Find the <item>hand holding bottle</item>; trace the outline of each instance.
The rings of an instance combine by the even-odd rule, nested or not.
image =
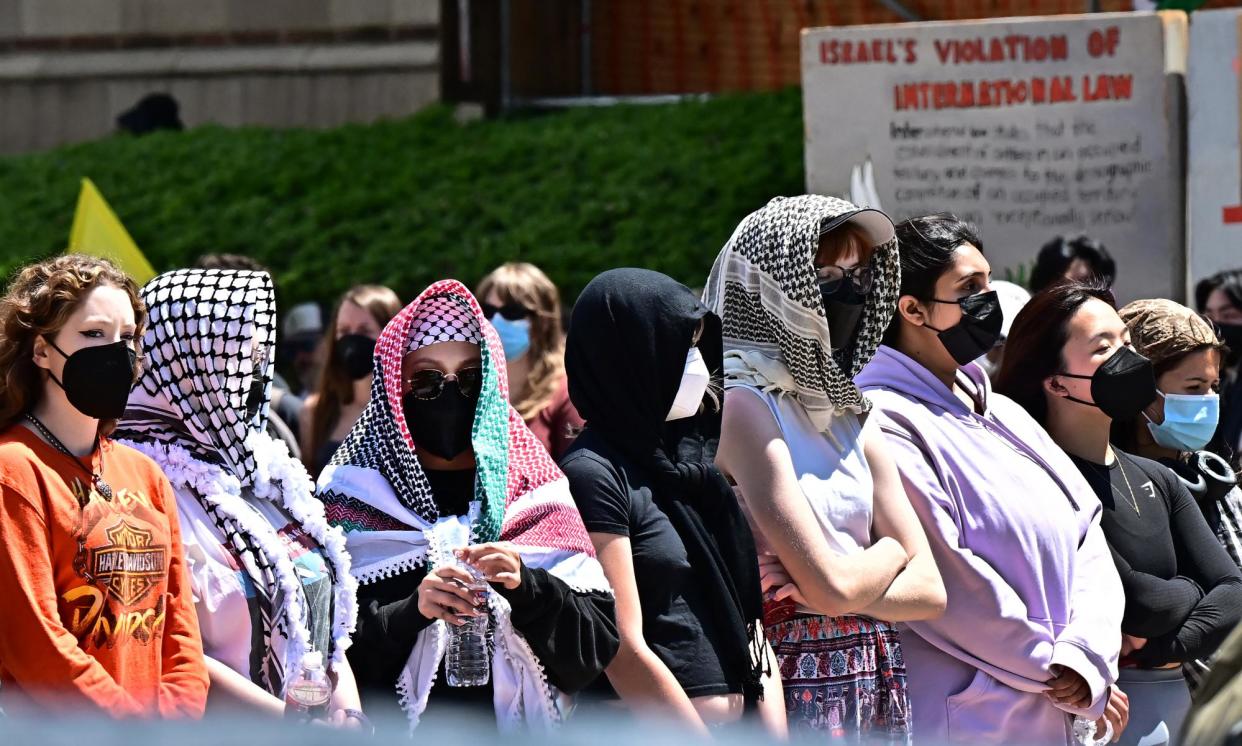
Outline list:
[[[457,559],[477,570],[486,582],[499,584],[509,590],[517,589],[521,583],[522,558],[513,545],[507,542],[495,542],[466,547],[456,552]]]
[[[477,581],[463,568],[446,565],[430,570],[418,587],[418,610],[425,618],[433,620],[439,619],[455,626],[462,626],[471,618],[476,617],[485,612],[480,609],[483,600],[478,592],[470,587]]]

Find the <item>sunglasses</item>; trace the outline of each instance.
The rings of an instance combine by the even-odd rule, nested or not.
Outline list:
[[[481,303],[481,308],[485,317],[490,320],[498,313],[504,318],[510,321],[517,321],[528,317],[532,312],[520,304],[515,302],[510,302],[501,306],[497,306],[487,303]]]
[[[454,380],[461,395],[466,398],[474,398],[478,396],[481,388],[483,373],[482,368],[465,368],[454,374],[447,374],[442,371],[434,369],[427,369],[416,371],[406,381],[410,388],[410,392],[416,399],[427,400],[436,399],[442,394],[445,384],[450,380]]]
[[[817,270],[817,279],[823,292],[831,293],[836,291],[844,281],[849,281],[857,292],[864,294],[868,293],[872,287],[875,278],[870,264],[863,264],[850,268],[843,268],[833,265],[828,265]]]

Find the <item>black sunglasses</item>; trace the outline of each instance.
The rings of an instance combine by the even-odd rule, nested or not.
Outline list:
[[[481,388],[483,373],[482,368],[464,368],[454,374],[447,374],[442,371],[434,369],[425,369],[414,372],[407,380],[411,392],[417,399],[426,400],[436,399],[442,394],[445,384],[450,380],[454,380],[461,395],[466,398],[474,398],[478,396]]]
[[[510,302],[500,306],[496,306],[485,302],[480,304],[485,317],[490,320],[498,313],[504,318],[510,321],[517,321],[528,317],[532,312],[520,304],[515,302]]]

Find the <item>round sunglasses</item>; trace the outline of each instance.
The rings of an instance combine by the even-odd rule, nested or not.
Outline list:
[[[845,281],[849,281],[858,293],[865,294],[871,290],[874,279],[874,274],[869,264],[862,264],[851,268],[844,268],[834,265],[829,265],[817,269],[817,279],[822,291],[828,293],[835,292]]]
[[[406,379],[410,392],[416,399],[427,400],[436,399],[441,395],[447,382],[451,380],[456,382],[459,393],[466,398],[474,398],[479,395],[483,376],[482,368],[473,367],[460,370],[451,375],[436,369],[424,369],[415,372]]]

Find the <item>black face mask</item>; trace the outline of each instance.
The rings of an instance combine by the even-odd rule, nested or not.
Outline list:
[[[1090,376],[1065,373],[1056,374],[1065,377],[1090,380],[1093,402],[1084,401],[1067,395],[1068,400],[1098,408],[1113,420],[1130,421],[1156,399],[1158,394],[1151,361],[1129,347],[1121,347]]]
[[[938,338],[957,364],[963,366],[991,350],[999,339],[1003,323],[1003,312],[1000,306],[997,291],[988,291],[964,297],[955,301],[931,300],[936,303],[959,305],[962,311],[961,320],[955,325],[941,331],[927,324],[928,328],[938,332]]]
[[[403,399],[403,409],[411,435],[416,445],[434,455],[450,460],[472,447],[471,437],[478,396],[466,397],[461,394],[456,380],[445,381],[440,396],[433,399],[419,399],[409,392]]]
[[[335,357],[337,362],[352,380],[360,380],[373,372],[373,360],[376,340],[364,335],[351,334],[343,336],[336,340]]]
[[[62,374],[63,382],[52,375],[50,379],[63,389],[69,402],[83,414],[96,419],[118,419],[124,414],[129,394],[133,386],[135,378],[136,353],[130,342],[122,341],[106,345],[83,348],[68,356],[48,338],[48,343],[66,359]]]
[[[853,342],[855,332],[865,310],[866,295],[857,291],[851,281],[839,281],[834,283],[836,287],[830,291],[825,290],[825,283],[821,283],[820,288],[829,327],[830,341],[835,351],[847,347]]]

